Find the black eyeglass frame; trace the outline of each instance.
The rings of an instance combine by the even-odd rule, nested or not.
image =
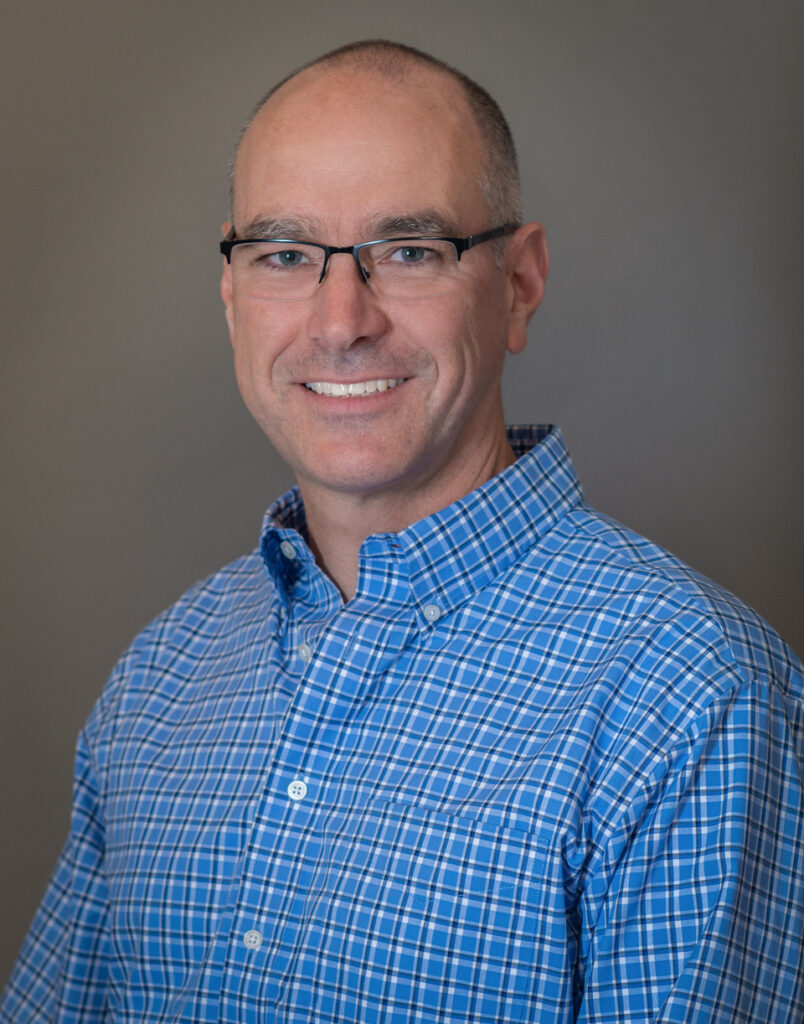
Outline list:
[[[334,246],[298,239],[271,237],[260,237],[240,239],[236,238],[233,226],[219,245],[220,252],[231,265],[231,252],[236,246],[257,243],[275,243],[312,246],[322,250],[324,254],[322,269],[317,284],[323,281],[330,256],[334,254],[351,254],[355,261],[362,281],[367,284],[370,275],[361,264],[359,256],[360,250],[370,246],[397,241],[415,242],[420,241],[438,241],[451,243],[455,247],[458,263],[462,254],[477,245],[503,236],[517,230],[518,226],[510,223],[479,233],[461,238],[432,235],[406,235],[372,240],[350,246]]]

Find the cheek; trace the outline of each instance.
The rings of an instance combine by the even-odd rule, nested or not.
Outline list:
[[[253,385],[265,384],[272,374],[275,363],[292,339],[293,333],[280,309],[268,308],[253,301],[244,301],[233,305],[232,326],[232,340],[236,371],[241,381],[241,375],[254,377]]]
[[[463,296],[462,302],[454,310],[450,319],[450,327],[445,327],[441,336],[445,341],[440,359],[451,372],[456,390],[485,390],[496,383],[501,371],[505,348],[504,317],[502,309],[496,301],[497,295],[493,292],[488,294]]]
[[[241,304],[240,308],[234,307],[232,321],[232,341],[235,375],[239,391],[247,408],[265,431],[274,403],[271,385],[274,359],[272,355],[272,333],[268,328],[264,317],[258,316],[250,305]]]

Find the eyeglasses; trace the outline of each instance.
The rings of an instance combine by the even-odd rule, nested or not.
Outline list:
[[[517,230],[515,225],[508,224],[462,238],[429,236],[382,239],[342,247],[284,238],[236,239],[233,227],[220,243],[220,250],[232,268],[234,287],[244,295],[265,300],[298,300],[310,298],[324,279],[330,257],[335,254],[352,254],[361,278],[379,297],[404,299],[427,298],[446,294],[456,286],[462,253],[478,245]]]

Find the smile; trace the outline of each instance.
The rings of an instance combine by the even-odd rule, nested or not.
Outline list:
[[[304,386],[315,393],[329,397],[349,397],[370,395],[392,389],[403,382],[404,378],[380,379],[349,383],[317,382],[304,383]]]

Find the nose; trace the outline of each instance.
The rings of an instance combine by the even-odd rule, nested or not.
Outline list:
[[[322,345],[344,349],[362,341],[374,340],[385,332],[387,325],[387,318],[371,288],[365,283],[351,253],[335,253],[330,256],[324,278],[311,299],[308,328],[311,339]]]

